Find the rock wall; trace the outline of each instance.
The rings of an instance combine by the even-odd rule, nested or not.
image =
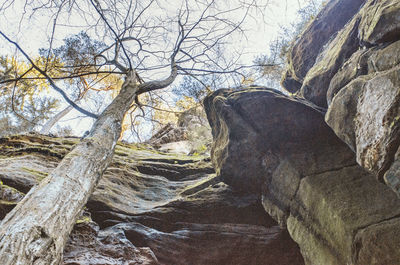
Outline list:
[[[212,159],[218,175],[235,190],[244,194],[258,194],[267,213],[280,223],[281,227],[286,227],[294,240],[298,243],[307,264],[323,265],[364,264],[396,264],[400,259],[400,238],[390,236],[389,229],[394,229],[395,234],[400,225],[400,199],[386,186],[380,183],[368,172],[356,163],[354,152],[343,142],[339,139],[324,121],[324,117],[320,110],[303,99],[289,97],[268,89],[252,88],[237,91],[231,90],[220,90],[208,97],[205,104],[215,140],[212,151]],[[385,235],[380,233],[385,230]]]
[[[261,87],[235,90],[220,90],[206,98],[205,107],[212,129],[214,140],[211,156],[218,176],[235,190],[244,194],[258,194],[267,213],[289,230],[291,236],[299,245],[306,264],[321,265],[367,264],[386,265],[400,264],[400,240],[398,234],[400,230],[400,74],[399,70],[400,26],[400,2],[395,0],[369,0],[365,1],[333,0],[328,2],[314,21],[309,24],[290,50],[288,68],[284,74],[282,84],[291,96]]]
[[[304,78],[296,81],[301,82],[301,87],[297,91],[298,95],[322,107],[327,108],[326,121],[340,138],[356,153],[356,158],[358,163],[376,176],[380,181],[384,181],[400,195],[399,162],[398,161],[400,141],[400,109],[399,68],[400,58],[399,54],[400,42],[400,2],[395,0],[370,0],[365,2],[342,29],[330,32],[334,36],[330,39],[321,39],[316,47],[324,47],[319,51],[315,53],[316,57],[315,62],[311,68],[306,64],[299,64],[297,71],[304,73]],[[319,16],[317,21],[313,22],[296,43],[290,54],[289,61],[302,56],[306,57],[313,47],[313,43],[305,43],[305,39],[313,39],[320,35],[319,31],[312,29],[320,23],[329,24],[333,19],[326,14],[336,9],[330,6],[340,5],[347,7],[347,1],[341,1],[331,1]],[[293,91],[293,87],[289,87],[289,82],[284,79],[283,83],[288,91]],[[353,6],[357,1],[352,2],[350,10],[354,10]]]
[[[86,206],[73,230],[64,252],[63,264],[84,265],[168,264],[175,265],[201,264],[206,265],[212,264],[297,265],[305,264],[298,248],[285,229],[281,229],[276,222],[265,213],[257,196],[250,194],[238,194],[216,176],[208,158],[200,155],[187,156],[179,154],[163,153],[144,145],[131,145],[119,143],[116,148],[113,162],[104,175]],[[79,140],[75,138],[56,138],[38,135],[25,135],[0,138],[0,220],[15,206],[32,186],[43,180],[62,158]]]

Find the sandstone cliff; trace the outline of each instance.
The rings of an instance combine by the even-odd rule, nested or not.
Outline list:
[[[400,148],[400,78],[399,74],[400,22],[400,2],[393,0],[371,0],[365,1],[333,0],[328,2],[322,11],[295,42],[290,51],[288,68],[284,74],[282,84],[290,92],[290,96],[262,87],[254,87],[236,90],[220,90],[206,98],[205,107],[212,129],[214,140],[211,155],[217,175],[236,191],[245,194],[259,194],[266,212],[288,230],[291,236],[299,245],[306,264],[321,265],[369,264],[389,265],[400,264]]]

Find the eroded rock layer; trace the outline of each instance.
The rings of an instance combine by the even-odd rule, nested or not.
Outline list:
[[[235,192],[215,175],[208,158],[196,155],[188,156],[158,152],[148,146],[119,144],[116,148],[113,162],[104,175],[90,199],[70,236],[64,254],[64,264],[107,264],[111,265],[124,264],[169,264],[173,265],[202,264],[272,264],[298,265],[305,264],[297,246],[290,237],[285,229],[281,229],[264,211],[259,197],[252,194],[240,194]],[[0,144],[1,212],[2,218],[17,203],[32,186],[43,180],[78,140],[73,138],[55,138],[37,135],[25,135],[0,138]]]

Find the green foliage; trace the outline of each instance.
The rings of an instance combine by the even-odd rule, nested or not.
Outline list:
[[[50,116],[58,104],[57,100],[44,95],[40,92],[46,92],[48,87],[47,83],[40,79],[38,80],[26,79],[18,82],[0,84],[0,123],[1,129],[0,136],[31,131],[39,125]],[[4,57],[0,57],[0,80],[5,80],[19,77],[29,69],[27,65],[22,62],[17,62],[14,58]],[[31,71],[26,74],[28,76],[38,76],[38,72]],[[42,59],[38,58],[37,61],[39,64]]]
[[[70,36],[70,37],[64,39],[64,45],[61,46],[53,50],[51,54],[57,58],[58,58],[74,72],[81,72],[84,70],[91,70],[96,63],[95,60],[96,55],[105,47],[105,44],[91,38],[84,32],[80,32],[79,34]],[[39,52],[41,56],[46,57],[49,53],[49,49],[40,49]]]

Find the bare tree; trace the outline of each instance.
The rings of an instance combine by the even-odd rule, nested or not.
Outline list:
[[[170,1],[154,0],[143,1],[123,0],[91,0],[89,1],[27,1],[24,6],[25,15],[30,10],[29,19],[40,14],[40,12],[53,12],[51,18],[50,40],[44,58],[47,63],[43,66],[37,65],[23,48],[1,29],[0,34],[6,41],[17,48],[33,69],[38,72],[37,79],[44,79],[76,109],[96,120],[88,136],[75,146],[52,173],[31,190],[25,197],[2,221],[0,229],[0,264],[59,264],[62,257],[64,245],[76,220],[103,173],[111,161],[124,117],[134,104],[140,109],[139,95],[162,89],[172,84],[179,74],[204,75],[214,73],[238,73],[242,66],[237,65],[238,59],[228,59],[217,56],[235,32],[240,32],[242,24],[250,9],[257,6],[255,2],[245,3],[241,1],[235,6],[231,1],[227,4],[213,0],[184,0],[173,5]],[[62,80],[99,75],[100,73],[117,74],[125,77],[119,93],[101,114],[92,113],[77,105],[58,84],[58,80]],[[76,65],[59,64],[53,59],[54,51],[53,47],[58,27],[77,20],[81,23],[85,22],[87,34],[95,35],[105,46],[100,52],[76,54]],[[21,82],[25,77],[19,76],[2,82]],[[7,1],[1,8],[9,8],[15,1]]]

